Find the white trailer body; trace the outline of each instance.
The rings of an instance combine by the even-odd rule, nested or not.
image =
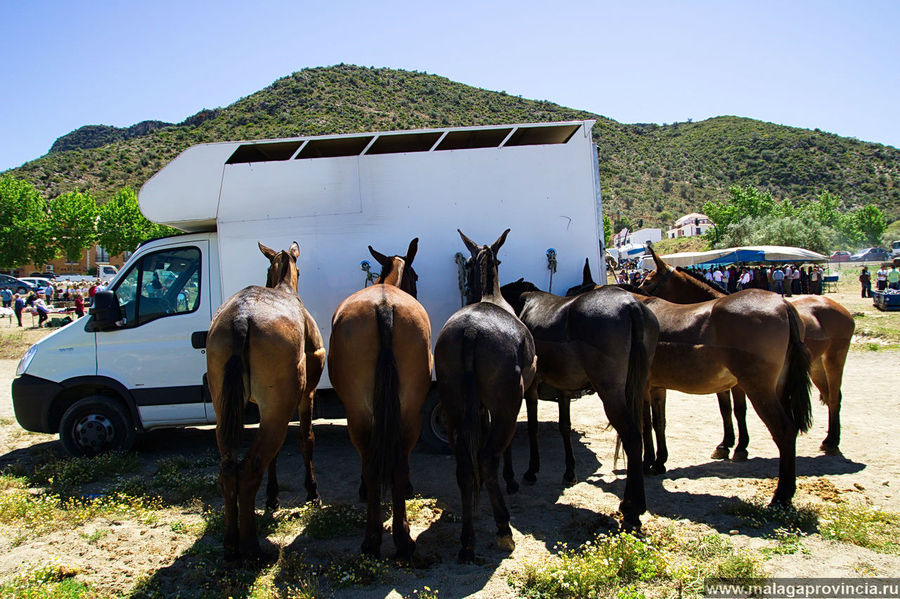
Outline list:
[[[267,261],[257,248],[258,241],[278,251],[296,240],[301,245],[299,294],[317,322],[328,345],[332,313],[343,299],[366,284],[362,261],[378,267],[367,251],[368,244],[387,255],[404,253],[411,238],[419,237],[419,249],[414,265],[419,275],[419,298],[433,322],[433,339],[462,302],[456,253],[466,253],[456,229],[480,243],[492,243],[507,227],[512,230],[499,256],[501,284],[523,277],[558,294],[581,282],[584,258],[590,258],[600,280],[606,280],[597,153],[591,138],[592,121],[421,130],[198,145],[186,150],[144,184],[139,196],[141,210],[149,219],[193,233],[142,244],[109,286],[120,296],[140,264],[149,274],[148,257],[190,245],[201,256],[190,284],[199,291],[191,312],[170,314],[141,325],[134,320],[122,330],[92,332],[82,319],[36,345],[23,362],[19,399],[14,396],[20,423],[31,430],[59,427],[59,414],[69,409],[45,397],[36,402],[40,380],[51,382],[54,390],[69,388],[56,371],[71,379],[76,374],[55,364],[64,348],[94,346],[95,356],[73,361],[83,365],[96,361],[96,368],[83,374],[118,383],[114,395],[127,406],[138,430],[166,426],[214,422],[208,398],[200,399],[205,360],[192,335],[208,328],[210,317],[223,300],[247,285],[264,285]],[[156,329],[164,329],[174,345],[160,345]],[[548,250],[555,255],[556,273],[548,269]],[[319,388],[331,387],[326,371]],[[84,343],[84,335],[94,336],[93,344]],[[79,400],[70,390],[65,401]]]

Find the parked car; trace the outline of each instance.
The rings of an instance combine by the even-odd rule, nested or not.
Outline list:
[[[892,252],[892,256],[896,258],[896,257],[900,257],[900,240],[896,240],[891,243]]]
[[[845,262],[850,260],[851,254],[849,251],[836,251],[829,257],[829,261],[834,262]]]
[[[40,277],[22,277],[18,280],[24,281],[28,283],[38,290],[39,293],[43,295],[47,286],[52,286],[52,281],[46,278]]]
[[[39,272],[35,271],[27,275],[30,277],[37,277],[44,278],[52,280],[56,278],[56,273],[52,271]]]
[[[36,291],[36,287],[26,281],[10,276],[11,275],[0,274],[0,289],[8,289],[14,293],[24,294],[32,291]]]
[[[850,257],[850,261],[862,262],[869,261],[886,261],[890,260],[890,252],[884,248],[878,247],[872,247],[861,250]]]

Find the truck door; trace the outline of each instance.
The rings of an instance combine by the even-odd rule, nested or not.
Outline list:
[[[206,369],[205,349],[192,347],[192,333],[208,330],[211,317],[209,285],[208,241],[202,240],[158,249],[141,256],[116,283],[113,289],[125,320],[117,330],[97,332],[97,375],[111,377],[128,387],[137,403],[143,426],[148,429],[161,426],[203,424],[207,422],[202,397],[202,377]]]

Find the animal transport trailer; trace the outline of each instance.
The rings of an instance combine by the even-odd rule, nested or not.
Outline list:
[[[332,314],[341,300],[367,284],[370,245],[386,255],[403,253],[412,237],[421,240],[414,265],[419,275],[419,299],[431,317],[433,341],[449,316],[463,305],[459,259],[466,253],[456,229],[480,243],[492,243],[507,227],[512,230],[499,256],[501,284],[523,277],[558,294],[581,282],[585,257],[598,269],[597,280],[606,280],[597,149],[591,139],[592,120],[355,134],[204,144],[185,150],[144,184],[138,197],[141,210],[148,219],[180,229],[186,233],[141,244],[110,284],[123,314],[113,330],[98,330],[94,315],[77,320],[31,347],[20,363],[12,390],[17,421],[29,431],[58,432],[70,453],[90,453],[129,444],[136,430],[215,423],[215,416],[203,383],[206,366],[204,339],[212,316],[223,300],[247,285],[263,285],[268,261],[257,249],[257,240],[277,251],[299,241],[299,295],[318,323],[327,346]],[[426,409],[426,430],[438,417],[433,400]],[[331,386],[326,370],[318,387],[326,395]]]

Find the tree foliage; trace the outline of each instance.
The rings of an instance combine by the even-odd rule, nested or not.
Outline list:
[[[96,242],[96,219],[98,210],[95,200],[90,194],[77,192],[67,192],[49,201],[51,234],[56,244],[68,261],[75,262],[79,260],[83,250],[90,248]]]
[[[135,250],[139,243],[151,239],[177,233],[174,229],[153,223],[147,219],[140,211],[136,193],[130,188],[126,187],[120,190],[107,202],[99,208],[99,217],[97,223],[98,243],[112,255]]]
[[[0,179],[0,266],[14,268],[29,263],[42,264],[52,259],[57,254],[50,235],[47,204],[32,184],[8,175],[2,175]]]
[[[727,247],[766,245],[778,245],[804,248],[824,254],[829,252],[834,243],[835,233],[831,228],[823,226],[808,216],[785,216],[770,214],[762,217],[747,217],[730,224],[720,239],[720,247]]]

